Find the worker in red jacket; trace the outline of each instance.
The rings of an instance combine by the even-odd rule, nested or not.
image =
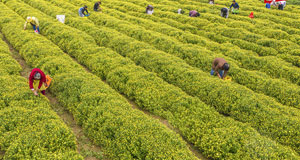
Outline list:
[[[34,68],[31,72],[29,78],[29,86],[30,88],[36,96],[38,95],[38,91],[39,91],[44,95],[45,95],[45,91],[48,86],[47,81],[47,79],[43,71],[42,71],[38,68]]]

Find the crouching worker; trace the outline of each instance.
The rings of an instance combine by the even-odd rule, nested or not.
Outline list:
[[[146,8],[146,14],[152,15],[154,12],[154,7],[152,5],[148,5]]]
[[[80,17],[89,16],[86,4],[85,6],[80,8],[78,11]],[[84,13],[85,11],[86,13],[87,14]]]
[[[31,72],[29,78],[29,86],[32,91],[33,91],[34,95],[38,96],[38,92],[40,92],[44,95],[45,95],[45,91],[49,86],[52,79],[47,75],[46,77],[45,75],[43,71],[42,71],[38,68],[34,68]]]
[[[193,10],[189,12],[189,16],[192,17],[199,17],[200,15],[200,13],[194,10]]]
[[[212,64],[211,75],[214,75],[215,72],[220,79],[224,79],[226,76],[229,69],[229,64],[222,58],[215,58]]]
[[[229,9],[227,8],[222,8],[221,11],[221,17],[228,18],[229,13]]]
[[[102,11],[102,9],[100,7],[101,1],[99,1],[95,3],[94,6],[94,11]]]
[[[28,22],[29,23],[34,27],[32,28],[36,31],[34,32],[40,34],[39,23],[37,18],[35,17],[27,17],[27,18],[24,25],[24,30],[26,30]]]
[[[234,0],[232,1],[232,4],[231,3],[230,10],[232,8],[232,14],[238,14],[239,13],[239,6],[238,3],[236,3],[236,1]],[[233,7],[233,8],[232,8]]]

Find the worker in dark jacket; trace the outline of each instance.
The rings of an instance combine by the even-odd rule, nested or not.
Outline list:
[[[102,9],[100,7],[101,1],[99,1],[95,3],[94,6],[94,11],[102,11]]]
[[[221,9],[221,17],[228,18],[229,14],[229,9],[224,7],[224,8]]]
[[[89,16],[87,8],[87,6],[83,6],[85,7],[81,7],[78,11],[80,17]],[[86,13],[87,14],[84,13],[85,11]]]
[[[230,10],[232,8],[232,12],[233,14],[238,14],[239,13],[239,6],[238,3],[235,2],[235,0],[233,0],[231,6],[230,6]],[[233,7],[233,8],[232,7]]]
[[[146,8],[146,14],[152,15],[154,12],[154,7],[152,5],[148,5]]]
[[[224,76],[225,78],[229,69],[229,65],[226,61],[225,59],[221,58],[215,58],[212,64],[211,75],[214,75],[215,72],[220,79],[224,79]]]
[[[280,5],[279,3],[278,8],[280,10],[283,10],[284,6],[280,1]]]

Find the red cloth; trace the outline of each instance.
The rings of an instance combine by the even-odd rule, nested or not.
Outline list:
[[[254,18],[253,13],[252,11],[249,16],[250,18]]]
[[[40,89],[44,81],[45,84],[46,82],[46,77],[44,73],[45,72],[43,72],[38,68],[34,68],[31,72],[29,78],[29,85],[30,89],[33,89],[33,85],[34,77],[35,73],[38,72],[41,74],[41,79],[39,83],[38,89]]]
[[[271,3],[273,1],[271,0],[264,0],[264,3]],[[275,0],[275,2],[285,1],[287,0]]]
[[[273,1],[271,0],[264,0],[264,3],[271,3]]]

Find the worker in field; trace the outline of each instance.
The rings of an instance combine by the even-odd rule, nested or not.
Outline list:
[[[224,7],[224,8],[221,9],[221,17],[228,18],[229,14],[229,9]]]
[[[102,9],[100,7],[101,1],[99,1],[95,3],[94,6],[94,11],[102,11]]]
[[[89,16],[88,9],[87,11],[87,6],[85,5],[86,6],[82,7],[78,10],[79,14],[80,17]],[[86,11],[86,15],[85,13]]]
[[[200,13],[194,10],[193,10],[189,12],[189,16],[192,17],[199,17],[200,15]]]
[[[282,3],[283,7],[283,9],[286,5],[286,1],[282,1],[279,3]]]
[[[271,0],[273,1],[269,4],[272,6],[277,6],[276,1],[275,0]]]
[[[284,6],[281,1],[278,6],[279,11],[280,10],[283,10]]]
[[[239,7],[238,2],[237,4],[235,0],[233,0],[231,5],[230,8],[231,9],[232,7],[232,13],[234,14],[238,14],[239,12]]]
[[[271,8],[271,4],[270,3],[266,3],[266,8],[269,9]]]
[[[154,7],[152,5],[148,5],[146,8],[146,14],[152,15],[154,12]]]
[[[229,69],[229,65],[226,61],[225,59],[221,58],[215,58],[213,61],[212,65],[211,74],[212,75],[214,75],[215,72],[220,79],[224,79],[224,76],[225,78]]]
[[[254,17],[254,13],[252,11],[249,16],[249,17],[253,19]]]
[[[30,23],[35,31],[35,33],[36,33],[40,34],[39,23],[37,18],[35,17],[27,17],[27,18],[24,25],[24,30],[26,30],[28,22],[29,23]]]
[[[49,86],[52,79],[48,75],[46,76],[43,71],[42,71],[38,68],[34,68],[31,72],[29,76],[29,86],[32,91],[33,91],[34,95],[38,96],[38,92],[40,92],[44,95],[45,95],[45,91]]]
[[[184,14],[184,11],[182,9],[178,9],[177,13],[178,11],[178,14]]]
[[[209,4],[214,4],[214,0],[209,0]]]

